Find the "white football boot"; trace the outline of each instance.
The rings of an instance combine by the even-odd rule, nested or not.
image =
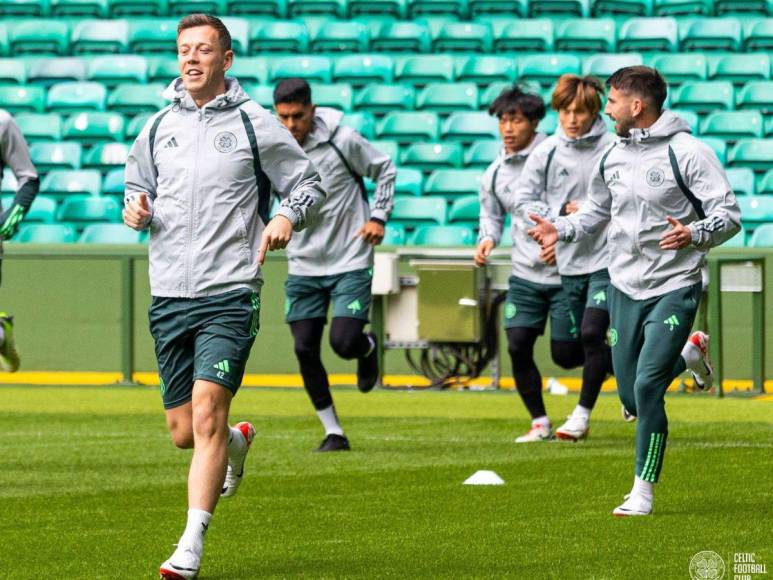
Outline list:
[[[691,334],[688,340],[688,343],[699,350],[701,355],[700,359],[697,364],[689,369],[697,388],[701,390],[706,390],[712,388],[714,376],[713,369],[709,356],[709,335],[697,330]]]
[[[549,425],[533,425],[527,433],[515,439],[515,443],[528,443],[533,442],[548,441],[554,438],[552,427]]]
[[[641,494],[628,494],[624,496],[625,501],[619,506],[614,509],[612,513],[615,517],[640,516],[650,515],[652,512],[652,506],[653,502],[644,498]]]
[[[194,548],[187,546],[178,546],[173,555],[160,566],[160,578],[164,580],[187,580],[197,578],[200,567],[201,553],[197,552]]]
[[[240,422],[233,427],[240,431],[246,442],[243,453],[239,457],[233,458],[229,457],[226,475],[221,493],[221,497],[231,497],[236,493],[241,483],[244,473],[244,466],[248,452],[255,435],[255,428],[250,422]]]
[[[579,415],[572,413],[564,424],[556,430],[556,437],[561,440],[575,442],[587,438],[589,431],[589,418],[584,416]]]
[[[631,414],[626,408],[624,405],[621,405],[621,410],[622,418],[627,422],[635,422],[637,418],[636,415]]]

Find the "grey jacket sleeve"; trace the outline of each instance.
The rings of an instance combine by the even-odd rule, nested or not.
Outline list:
[[[504,208],[492,190],[492,182],[497,169],[492,165],[482,178],[479,193],[480,206],[478,243],[488,240],[492,240],[496,246],[500,243],[505,220],[506,212]]]
[[[252,111],[249,115],[257,136],[261,167],[271,183],[273,189],[282,200],[276,215],[282,215],[292,223],[294,231],[300,231],[313,222],[326,198],[326,194],[322,186],[320,177],[315,167],[287,129],[267,112],[262,110]]]
[[[507,198],[511,206],[505,209],[514,213],[523,212],[526,207],[544,200],[546,185],[546,176],[545,172],[548,154],[552,148],[548,139],[533,150],[525,163],[522,171],[516,183],[511,186],[512,192]]]
[[[576,241],[587,235],[593,234],[606,225],[611,217],[611,211],[612,197],[600,169],[600,162],[596,162],[589,186],[588,198],[586,202],[582,203],[578,211],[569,215],[556,218],[554,224],[558,231],[559,240],[569,242]]]
[[[675,150],[677,159],[685,184],[701,205],[705,217],[688,225],[691,232],[693,245],[700,250],[706,250],[721,244],[735,235],[740,229],[740,208],[720,162],[712,150],[702,142],[694,143],[685,151]]]
[[[347,132],[346,138],[344,142],[344,154],[355,172],[360,175],[367,177],[377,183],[373,202],[371,208],[371,219],[384,223],[388,220],[392,210],[394,193],[394,186],[397,172],[392,160],[385,154],[376,148],[356,131],[352,130]]]
[[[158,173],[152,155],[149,139],[150,129],[157,116],[153,116],[146,124],[134,142],[129,152],[125,166],[124,205],[137,198],[140,193],[146,193],[151,213],[151,217],[148,224],[153,220],[153,202],[156,198],[157,178]]]
[[[12,205],[0,215],[0,236],[5,239],[12,237],[15,233],[21,221],[37,195],[39,188],[39,181],[37,172],[31,161],[27,144],[18,126],[10,114],[4,111],[0,113],[0,157],[2,164],[10,167],[16,177],[18,185],[17,191]]]

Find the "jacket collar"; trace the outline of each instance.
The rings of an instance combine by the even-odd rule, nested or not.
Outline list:
[[[171,100],[174,106],[184,109],[193,110],[199,110],[204,114],[210,111],[229,109],[235,107],[250,99],[241,87],[237,79],[233,77],[225,77],[225,83],[226,91],[222,94],[218,95],[211,101],[207,103],[199,109],[192,97],[185,88],[181,77],[178,77],[166,88],[162,94],[164,98]]]

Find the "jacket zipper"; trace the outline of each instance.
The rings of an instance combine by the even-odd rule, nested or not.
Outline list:
[[[191,297],[192,293],[191,285],[192,273],[193,224],[196,208],[196,197],[198,181],[199,153],[199,148],[201,133],[202,112],[197,110],[196,132],[194,156],[194,172],[191,187],[191,196],[190,209],[188,219],[188,250],[186,270],[186,295]]]
[[[637,225],[634,229],[634,251],[639,258],[642,258],[639,235],[642,224],[639,222],[640,210],[640,201],[636,192],[636,183],[638,176],[638,169],[640,165],[642,149],[638,145],[634,145],[637,149],[636,160],[632,167],[634,173],[631,179],[631,194],[634,201],[635,209],[635,221]],[[636,270],[639,275],[636,280],[636,284],[639,288],[643,287],[640,283],[640,271]]]

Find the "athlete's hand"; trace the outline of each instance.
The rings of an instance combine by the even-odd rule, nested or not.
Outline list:
[[[543,249],[554,245],[558,240],[558,233],[556,227],[549,221],[534,213],[531,213],[527,216],[537,225],[527,231],[528,235],[530,236],[541,245]]]
[[[144,230],[150,221],[152,216],[147,197],[147,193],[141,192],[138,197],[130,201],[123,210],[123,219],[125,224],[131,228],[138,231]]]
[[[540,254],[540,260],[547,264],[552,266],[556,264],[556,245],[552,244],[543,248]]]
[[[689,246],[692,242],[692,234],[690,229],[671,216],[667,216],[667,221],[673,228],[663,233],[659,244],[661,249],[668,250],[678,250]]]
[[[566,214],[568,215],[574,213],[578,211],[580,206],[578,201],[576,200],[571,200],[565,204],[564,209]]]
[[[370,220],[361,227],[354,236],[354,238],[360,237],[367,243],[375,246],[381,243],[385,234],[385,226],[375,221]]]
[[[481,267],[487,265],[487,259],[494,247],[494,242],[490,239],[485,239],[477,246],[474,258],[475,265]]]
[[[291,239],[293,226],[291,222],[285,217],[281,215],[277,215],[268,223],[263,232],[258,257],[259,264],[263,265],[265,260],[266,252],[285,248]]]

